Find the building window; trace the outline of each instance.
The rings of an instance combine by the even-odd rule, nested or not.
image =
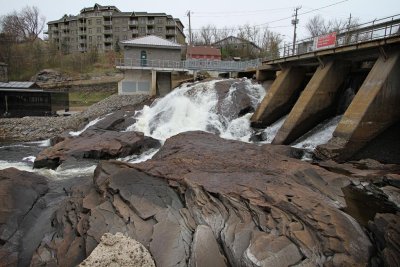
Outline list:
[[[127,27],[123,26],[125,27],[122,27],[122,31],[125,31],[123,32],[127,31]]]
[[[92,32],[92,28],[89,28],[88,31],[89,34],[93,33]]]
[[[101,24],[101,19],[96,19],[96,24],[99,25]]]
[[[146,23],[146,18],[144,17],[140,17],[139,19],[139,23]]]
[[[163,30],[163,28],[161,27],[157,27],[157,32],[161,33]]]
[[[92,36],[89,36],[89,41],[91,44],[92,40]]]
[[[88,20],[88,25],[91,25],[92,23],[91,19]]]
[[[146,31],[146,27],[139,27],[139,32],[141,33],[145,33]]]
[[[100,42],[101,40],[101,36],[97,36],[97,41]]]
[[[118,32],[120,31],[120,28],[119,27],[115,27],[115,30],[113,31]]]
[[[123,38],[123,40],[127,40],[127,35],[124,35]]]
[[[158,18],[157,20],[157,24],[163,24],[163,19],[162,18]]]
[[[101,33],[101,27],[97,27],[97,33]]]

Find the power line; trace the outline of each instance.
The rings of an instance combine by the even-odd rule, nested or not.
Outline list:
[[[253,13],[259,13],[268,11],[272,11],[285,10],[293,8],[291,7],[283,7],[281,8],[268,9],[260,10],[238,11],[226,11],[218,12],[220,11],[210,12],[193,12],[193,14],[198,14],[202,15],[206,14],[236,14]]]
[[[298,14],[298,16],[306,14],[323,9],[345,2],[350,1],[348,0],[341,0],[343,1],[336,2],[332,4],[325,6],[301,13]],[[266,25],[271,23],[280,21],[292,18],[292,16],[284,18],[283,18],[271,21],[256,25],[254,26],[261,26]]]

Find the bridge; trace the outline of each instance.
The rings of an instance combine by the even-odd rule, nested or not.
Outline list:
[[[121,58],[116,60],[116,67],[119,69],[137,69],[146,70],[169,71],[187,71],[191,70],[196,71],[207,71],[230,72],[238,72],[246,70],[250,68],[256,68],[262,64],[262,59],[257,59],[246,61],[227,61],[205,60],[185,60],[181,61],[161,60],[151,60],[129,59],[125,59]]]
[[[263,64],[257,68],[257,80],[262,81],[269,80],[273,81],[265,97],[251,118],[252,126],[257,127],[265,127],[273,123],[283,116],[287,115],[285,122],[279,130],[272,143],[277,144],[290,144],[311,129],[324,120],[339,114],[344,114],[333,134],[333,138],[326,144],[317,147],[316,152],[317,157],[325,159],[330,158],[341,161],[350,159],[391,126],[400,122],[400,15],[376,20],[337,35],[336,41],[331,47],[324,49],[316,49],[311,39],[301,41],[295,45],[286,46],[280,56],[263,60]],[[355,95],[348,105],[340,107],[342,98],[350,89]]]

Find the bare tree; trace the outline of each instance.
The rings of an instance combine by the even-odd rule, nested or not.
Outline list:
[[[314,37],[332,32],[340,33],[347,30],[352,29],[356,29],[358,26],[358,18],[353,18],[351,21],[346,19],[336,19],[327,21],[320,15],[316,15],[309,20],[306,25],[306,29],[307,29],[310,36],[310,37]]]
[[[200,30],[200,36],[204,45],[211,45],[211,42],[212,44],[214,38],[213,37],[215,36],[216,28],[214,25],[208,24],[210,25],[203,26]]]
[[[2,17],[1,22],[0,21],[2,32],[10,36],[14,36],[15,40],[19,42],[24,41],[32,41],[36,40],[42,31],[45,25],[45,17],[41,16],[38,8],[33,6],[34,7],[27,6],[19,12],[15,11]]]

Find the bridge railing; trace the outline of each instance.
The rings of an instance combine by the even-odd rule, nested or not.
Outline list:
[[[120,58],[116,60],[116,66],[122,68],[149,69],[161,69],[184,70],[196,70],[219,71],[241,71],[245,70],[249,68],[255,68],[260,65],[261,65],[262,61],[261,59],[257,59],[246,61],[227,61],[207,60],[193,59],[182,61],[160,60],[134,59],[130,58]]]
[[[376,40],[386,38],[397,35],[400,35],[400,14],[378,19],[343,29],[336,35],[336,42],[334,47],[338,47]],[[279,48],[279,52],[275,55],[266,58],[262,61],[268,61],[290,56],[299,55],[314,51],[314,37],[307,38],[297,41],[293,47],[293,43],[289,43]]]

